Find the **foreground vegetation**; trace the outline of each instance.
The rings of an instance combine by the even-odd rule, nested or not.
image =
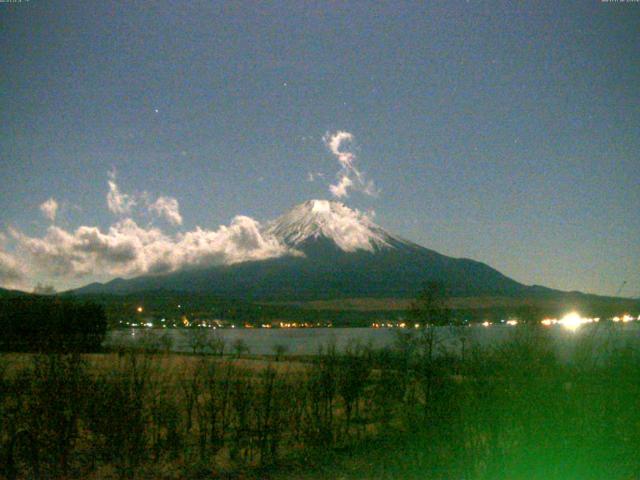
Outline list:
[[[356,345],[339,354],[330,345],[308,362],[241,359],[216,355],[188,356],[156,352],[123,352],[107,354],[3,354],[0,370],[0,475],[9,478],[334,478],[339,474],[341,478],[526,479],[623,479],[640,477],[640,408],[640,357],[630,349],[593,352],[586,335],[573,363],[560,365],[539,328],[515,329],[513,341],[490,350],[468,349],[463,358],[435,354],[438,347],[429,328],[399,336],[395,348],[377,351]]]

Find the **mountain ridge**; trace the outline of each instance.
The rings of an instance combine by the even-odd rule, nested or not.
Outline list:
[[[573,292],[565,292],[538,285],[528,286],[508,277],[485,263],[467,258],[456,258],[444,255],[390,233],[375,223],[366,215],[339,202],[324,200],[308,200],[263,226],[263,235],[282,243],[284,255],[220,265],[190,267],[167,273],[144,275],[128,279],[115,278],[105,283],[92,283],[70,292],[77,294],[110,294],[123,295],[150,292],[171,292],[235,298],[255,302],[308,302],[353,299],[414,298],[426,282],[435,281],[444,284],[449,296],[460,298],[526,298],[537,299],[549,297],[575,299],[576,295],[592,298],[614,298]]]

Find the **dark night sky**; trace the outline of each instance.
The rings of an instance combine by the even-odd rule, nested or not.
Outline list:
[[[341,168],[322,137],[341,130],[352,134],[354,142],[340,146],[356,153],[358,172],[375,184],[376,196],[356,184],[341,200],[351,207],[375,213],[375,221],[391,231],[447,255],[470,257],[487,263],[520,282],[613,295],[625,279],[624,296],[640,296],[640,3],[572,2],[376,2],[235,2],[78,2],[35,0],[0,4],[0,111],[3,125],[0,134],[0,285],[28,288],[41,281],[63,288],[149,270],[146,257],[168,242],[181,241],[199,226],[216,246],[225,241],[231,219],[238,213],[263,222],[310,198],[333,198],[328,188]]]

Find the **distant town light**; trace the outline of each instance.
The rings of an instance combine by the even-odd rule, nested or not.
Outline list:
[[[570,312],[572,313],[567,314],[558,322],[565,328],[569,330],[575,331],[583,322],[582,318],[579,314],[575,312]]]
[[[592,318],[582,317],[579,313],[575,312],[571,312],[567,314],[561,319],[553,322],[562,325],[566,329],[572,331],[576,331],[581,325],[591,323],[595,323],[599,322],[600,318]]]
[[[142,313],[143,312],[143,308],[142,306],[138,306],[136,310],[138,313]]]

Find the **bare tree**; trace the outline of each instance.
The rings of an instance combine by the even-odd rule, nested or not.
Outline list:
[[[286,353],[288,353],[289,349],[287,345],[283,344],[277,344],[273,346],[273,351],[275,355],[276,359],[276,361],[281,361]]]
[[[250,350],[246,342],[242,339],[238,338],[233,342],[232,347],[235,353],[238,358],[242,355],[244,354],[248,354]]]

